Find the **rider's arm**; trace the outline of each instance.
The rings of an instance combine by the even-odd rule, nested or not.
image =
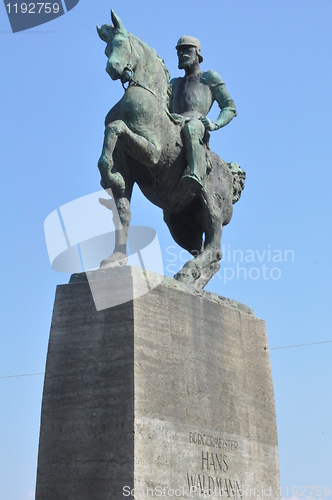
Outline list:
[[[214,101],[216,101],[220,109],[219,117],[212,123],[213,127],[211,130],[217,130],[222,127],[228,124],[237,114],[234,102],[225,87],[225,85],[220,76],[214,71],[209,71],[207,77],[208,75],[208,80],[209,86],[211,90]]]
[[[226,89],[224,84],[220,85],[217,85],[214,90],[215,95],[215,99],[221,111],[217,119],[214,123],[217,127],[216,128],[218,129],[228,124],[237,114],[234,102],[231,98],[227,90]]]

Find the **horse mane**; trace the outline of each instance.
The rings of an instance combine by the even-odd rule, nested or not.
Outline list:
[[[165,73],[165,75],[167,82],[170,80],[170,73],[165,64],[164,60],[156,53],[158,59]]]
[[[164,76],[166,85],[165,98],[168,99],[169,95],[169,87],[170,73],[165,64],[164,60],[157,54],[156,50],[152,48],[145,42],[135,35],[127,31],[129,37],[131,41],[136,43],[135,44],[136,48],[139,48],[138,47],[142,49],[146,52],[150,52],[156,59],[160,65],[163,71]]]
[[[127,32],[129,37],[133,40],[134,40],[146,50],[151,52],[154,54],[161,65],[163,69],[165,76],[166,81],[168,82],[170,78],[170,73],[167,68],[164,61],[157,53],[155,49],[151,47],[145,42],[135,35],[131,33]]]

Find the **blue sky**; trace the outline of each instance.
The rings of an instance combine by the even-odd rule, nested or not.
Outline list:
[[[105,70],[104,44],[97,36],[95,25],[108,23],[111,6],[121,18],[126,28],[154,47],[164,60],[173,77],[182,74],[177,68],[175,45],[180,35],[187,34],[200,38],[204,60],[202,69],[214,69],[220,74],[237,106],[238,116],[225,128],[212,134],[211,146],[225,161],[237,161],[247,173],[246,186],[229,226],[224,229],[222,242],[226,258],[218,275],[208,286],[209,290],[247,304],[266,322],[270,347],[332,340],[331,275],[331,163],[332,3],[328,0],[247,0],[211,0],[204,5],[196,0],[91,1],[81,0],[73,10],[56,20],[26,32],[11,34],[4,6],[0,8],[1,95],[0,156],[2,178],[0,184],[2,236],[1,243],[2,284],[1,299],[0,376],[44,371],[49,331],[56,285],[67,282],[69,276],[52,271],[48,258],[43,229],[44,219],[61,205],[100,189],[97,162],[102,148],[104,116],[123,94],[120,82],[112,82]],[[332,343],[270,351],[276,403],[282,497],[293,488],[312,486],[332,487],[331,374]],[[34,492],[43,376],[0,379],[0,500],[28,500]],[[136,188],[133,198],[133,225],[147,225],[156,228],[163,253],[166,272],[174,270],[172,259],[180,269],[183,255],[173,242],[163,221],[161,211],[146,201]],[[233,250],[254,251],[255,261],[246,263],[232,257]],[[225,268],[233,269],[235,278],[225,280]],[[279,250],[283,261],[267,260]],[[237,265],[246,269],[247,279],[242,271],[236,280]],[[263,279],[262,265],[268,266],[267,279]],[[227,261],[228,249],[232,258]]]

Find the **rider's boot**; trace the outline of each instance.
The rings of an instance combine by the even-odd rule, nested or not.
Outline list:
[[[195,171],[191,171],[191,173],[182,176],[181,181],[182,184],[188,186],[193,186],[193,188],[197,188],[198,186],[201,190],[203,187],[202,183],[200,179],[196,174]]]
[[[196,190],[198,186],[200,189],[203,187],[202,182],[206,168],[205,163],[205,156],[203,147],[198,142],[197,147],[193,147],[192,149],[197,149],[196,154],[192,157],[190,162],[188,162],[190,167],[190,174],[186,174],[182,176],[181,181],[182,184],[193,186]]]
[[[202,182],[206,168],[205,148],[202,144],[202,140],[205,132],[205,128],[199,120],[193,119],[183,129],[185,142],[186,156],[187,161],[190,168],[190,174],[185,174],[181,179],[181,183],[188,186],[192,186],[196,190],[203,187]]]

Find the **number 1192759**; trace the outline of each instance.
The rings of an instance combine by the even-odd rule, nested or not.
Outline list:
[[[13,4],[9,3],[6,6],[9,14],[19,14],[17,13],[26,14],[37,14],[44,13],[49,14],[53,13],[55,14],[59,13],[60,7],[58,3],[43,3],[37,2],[39,3],[23,3],[19,4],[17,3]]]
[[[296,486],[288,487],[288,486],[285,488],[286,492],[286,493],[287,498],[290,494],[292,496],[307,497],[316,497],[321,498],[324,496],[326,497],[330,495],[330,491],[331,491],[329,486],[321,487],[323,486],[299,486],[301,487]]]

